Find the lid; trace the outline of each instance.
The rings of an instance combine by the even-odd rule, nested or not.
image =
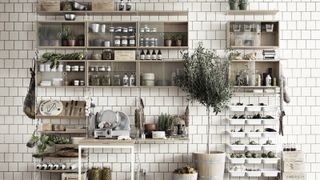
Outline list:
[[[122,38],[127,38],[127,36],[122,36]]]
[[[135,38],[135,36],[129,36],[129,38]]]
[[[116,36],[113,38],[117,39],[120,39],[120,36]]]

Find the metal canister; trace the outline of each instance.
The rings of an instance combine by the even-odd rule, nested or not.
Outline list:
[[[126,36],[122,36],[121,39],[121,46],[128,46],[128,37]]]
[[[115,36],[114,39],[114,46],[120,46],[121,44],[121,40],[120,36]]]
[[[135,46],[135,36],[130,36],[129,39],[129,46]]]

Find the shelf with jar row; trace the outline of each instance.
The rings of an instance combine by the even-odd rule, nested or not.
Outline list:
[[[157,86],[168,87],[175,86],[175,76],[183,71],[184,60],[178,59],[168,59],[164,60],[61,60],[58,66],[51,68],[49,63],[37,62],[37,74],[36,82],[39,87],[95,87],[99,86],[118,87],[150,87]]]
[[[105,48],[114,49],[149,49],[153,48],[162,49],[170,49],[179,50],[188,49],[188,22],[184,21],[172,22],[136,22],[132,21],[124,22],[85,21],[39,21],[37,24],[37,43],[39,49],[107,49]]]

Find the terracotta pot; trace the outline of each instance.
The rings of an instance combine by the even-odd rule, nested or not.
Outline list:
[[[76,42],[76,40],[68,40],[68,45],[71,46],[75,46]]]
[[[192,154],[195,167],[198,171],[199,176],[199,180],[215,179],[216,180],[223,180],[224,176],[225,162],[225,158],[226,156],[224,152],[214,151],[213,151],[209,153],[211,154],[197,152]]]
[[[181,46],[182,44],[182,40],[176,40],[176,46]]]
[[[166,41],[165,39],[165,46],[171,46],[172,44],[172,40],[171,39],[167,39]]]
[[[172,180],[197,180],[198,174],[199,173],[189,174],[179,174],[173,173]]]

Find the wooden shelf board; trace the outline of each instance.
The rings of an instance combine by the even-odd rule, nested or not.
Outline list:
[[[80,141],[79,144],[80,145],[91,145],[93,144],[98,145],[119,144],[119,145],[124,144],[134,144],[135,142],[135,140],[131,139],[133,140],[126,140],[110,139],[98,139],[88,138],[90,139],[85,139]]]
[[[279,46],[230,46],[231,49],[275,49],[279,48]]]
[[[228,10],[227,12],[226,10],[226,15],[275,15],[280,11],[278,10]]]
[[[40,115],[36,115],[36,117],[34,118],[38,119],[36,118],[41,119],[39,118],[44,119],[84,119],[87,117],[83,116],[50,116]],[[82,86],[80,87],[84,87],[86,86]]]
[[[270,62],[277,63],[281,61],[278,59],[257,59],[255,60],[232,60],[229,62],[234,63],[247,63],[251,62],[262,63],[272,63]]]
[[[84,46],[38,46],[39,49],[86,49],[86,47]]]
[[[40,131],[40,133],[45,134],[86,134],[86,130],[84,129],[80,129],[76,131],[75,130],[73,131]]]
[[[36,172],[40,172],[55,173],[77,173],[78,171],[78,169],[74,169],[72,170],[68,169],[64,170],[42,170],[36,169]],[[82,169],[84,168],[81,169],[82,173],[83,173],[87,171],[87,169]]]
[[[135,63],[138,61],[136,60],[85,60],[90,63],[90,62],[97,63],[123,63],[128,62]]]
[[[101,15],[120,16],[126,16],[141,15],[168,16],[173,15],[182,16],[186,16],[188,15],[188,11],[38,11],[36,12],[40,15],[52,15],[54,16],[59,15],[63,15],[66,13],[73,13],[77,15]]]
[[[187,49],[190,47],[186,46],[159,46],[149,47],[139,46],[138,49],[169,49],[167,50],[174,49]]]
[[[187,138],[182,138],[183,137],[179,138],[175,138],[159,139],[154,139],[150,138],[144,139],[136,139],[136,143],[182,143],[189,142],[189,138],[185,137]]]
[[[234,88],[250,89],[276,89],[281,87],[278,86],[234,86]]]
[[[110,47],[100,46],[87,46],[87,49],[137,49],[137,46],[114,46]]]
[[[179,59],[177,60],[137,60],[141,63],[183,63],[186,61],[184,60]]]

